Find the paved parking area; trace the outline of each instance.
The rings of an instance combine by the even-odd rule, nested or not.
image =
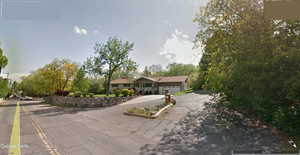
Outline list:
[[[141,148],[147,144],[155,144],[159,142],[164,133],[171,130],[177,122],[183,118],[189,111],[194,110],[201,107],[204,102],[208,100],[208,95],[189,94],[178,98],[177,105],[169,111],[156,119],[148,119],[137,117],[124,115],[123,112],[127,109],[133,107],[140,107],[151,106],[164,102],[163,95],[142,96],[126,102],[126,103],[115,106],[103,108],[83,110],[78,110],[54,107],[48,105],[35,103],[25,104],[21,105],[21,116],[22,120],[21,129],[21,144],[29,147],[21,149],[29,154],[33,152],[37,153],[36,149],[43,154],[57,154],[66,155],[70,154],[75,155],[95,155],[104,154],[117,155],[121,154],[128,155],[140,154]],[[11,109],[13,114],[13,107],[4,107]],[[33,120],[35,125],[31,125]],[[48,149],[48,153],[43,152]],[[11,131],[7,128],[7,132]],[[5,110],[2,106],[2,110]]]
[[[44,104],[40,104],[37,102],[22,102],[21,107],[21,145],[26,147],[22,148],[22,154],[40,154],[63,155],[104,155],[108,154],[113,155],[120,155],[118,154],[131,155],[140,154],[142,146],[149,144],[155,144],[159,142],[164,133],[171,130],[179,120],[180,120],[190,111],[201,109],[203,103],[210,98],[206,95],[192,94],[177,97],[177,105],[157,119],[147,119],[139,117],[123,115],[123,112],[127,109],[133,107],[141,107],[152,106],[164,102],[164,96],[158,95],[142,96],[118,105],[104,108],[80,110],[75,110],[71,108],[63,108],[55,107]],[[1,122],[1,131],[5,131],[0,139],[1,144],[9,144],[9,138],[11,133],[13,116],[15,111],[16,101],[11,101],[10,106],[0,107],[0,114],[1,118],[7,118]],[[8,150],[0,150],[6,154]]]

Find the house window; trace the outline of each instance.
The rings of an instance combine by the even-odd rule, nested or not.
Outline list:
[[[152,83],[146,83],[145,82],[144,87],[152,87]]]
[[[124,87],[130,87],[130,84],[124,84]]]
[[[118,87],[118,84],[112,84],[112,87]]]

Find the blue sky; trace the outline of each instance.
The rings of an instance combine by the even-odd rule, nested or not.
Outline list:
[[[89,56],[93,54],[93,47],[96,41],[103,42],[110,36],[116,36],[124,40],[128,40],[136,45],[130,55],[143,69],[145,65],[160,64],[164,66],[172,62],[197,64],[199,60],[201,51],[200,49],[193,49],[193,40],[198,28],[193,20],[200,6],[204,5],[208,0],[106,0],[70,0],[66,1],[56,0],[1,0],[0,13],[1,13],[0,22],[0,38],[1,46],[4,50],[10,61],[5,71],[16,74],[26,74],[50,62],[55,58],[67,58],[77,62],[81,63]]]

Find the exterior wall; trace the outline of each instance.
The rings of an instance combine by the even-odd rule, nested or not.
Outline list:
[[[188,87],[187,80],[183,82],[171,82],[159,83],[155,81],[150,80],[145,78],[140,78],[133,83],[128,86],[127,86],[123,84],[111,84],[111,90],[115,89],[134,88],[135,88],[136,91],[141,94],[164,94],[165,92],[165,90],[170,90],[168,91],[172,94],[174,94],[177,92],[183,91],[187,89],[188,89]],[[117,85],[115,88],[114,85]],[[152,86],[149,86],[150,85]]]
[[[167,90],[168,90],[170,94],[175,94],[177,92],[181,91],[182,87],[183,87],[182,83],[178,82],[173,82],[175,83],[159,83],[159,89],[158,87],[159,91],[159,94],[164,94],[166,89]]]
[[[142,78],[137,80],[136,80],[134,84],[134,88],[137,89],[135,90],[141,94],[157,94],[158,91],[157,82]],[[151,86],[146,86],[149,85]]]

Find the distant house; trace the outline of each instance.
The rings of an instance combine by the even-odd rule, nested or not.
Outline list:
[[[138,93],[143,94],[164,94],[165,90],[170,90],[168,91],[172,94],[188,89],[187,82],[189,77],[185,76],[170,76],[168,77],[141,77],[136,79],[122,78],[111,81],[111,83],[110,90],[117,89],[131,88],[135,89]]]

